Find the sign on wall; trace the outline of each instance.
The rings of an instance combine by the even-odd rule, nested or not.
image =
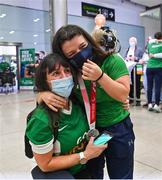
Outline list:
[[[106,19],[106,20],[115,21],[115,10],[110,8],[100,6],[87,3],[82,2],[82,16],[94,17],[98,14],[102,14],[105,15]]]
[[[33,48],[29,49],[20,49],[20,88],[23,89],[32,89],[32,88],[34,84],[35,68],[35,49]]]

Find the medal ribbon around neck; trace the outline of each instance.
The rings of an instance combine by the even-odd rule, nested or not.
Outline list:
[[[99,133],[97,129],[95,129],[96,119],[96,82],[91,82],[91,87],[90,98],[90,102],[89,99],[85,85],[85,84],[81,76],[81,74],[78,75],[78,80],[80,87],[83,99],[86,112],[88,122],[90,130],[89,132],[89,136],[95,136],[95,137],[99,135]]]

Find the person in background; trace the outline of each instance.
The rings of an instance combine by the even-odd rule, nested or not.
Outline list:
[[[37,165],[32,171],[32,175],[34,179],[74,179],[72,178],[81,179],[90,179],[91,175],[86,167],[85,162],[100,155],[107,146],[108,145],[93,145],[93,136],[88,143],[86,138],[86,134],[88,130],[88,123],[84,112],[77,100],[77,98],[72,91],[74,85],[74,81],[72,75],[71,70],[67,62],[66,62],[57,54],[48,54],[44,59],[37,68],[36,75],[36,84],[38,91],[49,91],[58,95],[66,99],[66,103],[63,109],[58,112],[55,112],[51,110],[44,104],[39,105],[34,112],[28,122],[26,129],[26,134],[32,147],[32,149]],[[53,129],[52,125],[58,123],[58,135],[54,137]],[[52,120],[49,118],[52,117]]]
[[[4,60],[1,62],[0,63],[0,72],[3,72],[10,68],[10,64]]]
[[[139,63],[143,64],[143,85],[144,91],[146,98],[146,102],[147,100],[147,78],[146,73],[147,63],[149,59],[147,47],[149,43],[152,39],[152,38],[150,35],[147,39],[144,53],[142,57],[139,61]],[[148,105],[148,102],[147,102],[141,106],[145,107],[144,108],[146,107],[147,109]]]
[[[39,53],[37,51],[35,54],[35,63],[37,64],[41,63],[39,61]]]
[[[42,60],[45,56],[46,55],[44,51],[39,51],[39,59]]]
[[[156,34],[155,32],[154,38],[157,40],[148,44],[148,48],[149,60],[148,60],[146,72],[147,76],[147,85],[148,89],[147,90],[148,108],[149,111],[153,111],[153,110],[158,113],[161,112],[160,105],[159,107],[160,99],[160,94],[162,83],[162,34],[161,32],[157,32]],[[155,104],[153,107],[152,101],[153,85],[155,85]]]
[[[17,73],[17,66],[16,61],[13,60],[12,59],[10,64],[12,72],[16,75]]]
[[[36,53],[35,54],[35,63],[33,65],[35,69],[36,72],[36,69],[39,65],[45,56],[45,52],[44,51],[40,51]],[[37,88],[35,84],[34,82],[34,84],[33,91],[36,92],[37,92]],[[34,77],[35,79],[35,74]]]
[[[130,91],[129,96],[131,100],[130,99],[130,103],[131,103],[135,102],[136,104],[134,105],[139,106],[141,105],[140,94],[141,96],[141,78],[142,72],[140,73],[138,73],[138,64],[140,64],[140,60],[142,57],[144,52],[143,51],[140,47],[138,47],[137,43],[137,39],[136,37],[132,37],[130,38],[129,39],[129,47],[126,52],[125,57],[126,60],[128,61],[132,61],[137,63],[136,65],[131,72],[131,80]],[[134,97],[135,93],[134,90],[134,86],[136,86],[136,97]],[[134,70],[135,71],[135,79],[134,77]],[[132,99],[136,98],[136,100],[135,101]],[[137,82],[134,82],[134,78],[136,81]],[[142,68],[142,65],[141,66]]]
[[[80,27],[75,25],[68,25],[60,28],[56,33],[53,39],[53,52],[56,52],[65,57],[67,62],[76,68],[76,72],[82,72],[82,77],[85,81],[86,88],[88,93],[92,92],[90,89],[91,81],[96,81],[97,85],[96,94],[96,127],[101,134],[105,129],[115,135],[108,144],[109,148],[106,149],[102,155],[97,158],[88,162],[91,169],[91,173],[93,174],[93,178],[98,179],[103,179],[103,170],[105,163],[105,157],[106,159],[107,168],[110,179],[133,179],[134,149],[134,142],[135,138],[133,130],[133,125],[129,116],[129,112],[121,107],[126,100],[129,94],[130,83],[129,80],[129,73],[126,66],[124,61],[121,56],[113,52],[108,53],[104,51],[98,46],[90,35],[84,30]],[[49,92],[43,92],[39,94],[38,101],[39,103],[43,100],[50,108],[56,111],[64,105],[64,99],[61,99],[54,95]],[[75,93],[82,103],[83,100],[81,94],[80,89],[75,89]]]
[[[45,52],[44,51],[40,51],[36,53],[35,54],[35,67],[37,67],[43,59],[45,56]]]
[[[95,20],[95,25],[94,30],[99,29],[104,26],[105,26],[106,21],[106,17],[102,14],[97,14],[94,20]]]

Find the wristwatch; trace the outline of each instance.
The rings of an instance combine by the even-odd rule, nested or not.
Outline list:
[[[80,152],[79,154],[80,158],[80,164],[86,164],[87,162],[87,160],[85,156],[84,157],[84,152]]]

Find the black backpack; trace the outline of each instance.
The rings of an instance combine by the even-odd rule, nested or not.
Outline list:
[[[25,151],[25,156],[31,159],[32,157],[33,159],[33,152],[30,144],[29,141],[28,137],[27,137],[25,133],[24,137]],[[54,117],[53,119],[53,111],[49,109],[48,110],[49,114],[51,119],[52,125],[54,135],[55,139],[54,137],[54,142],[53,142],[54,144],[56,140],[58,135],[58,127],[59,123],[58,125],[58,120],[53,121]],[[36,109],[36,108],[33,110],[27,115],[26,124],[30,121],[32,115]]]

